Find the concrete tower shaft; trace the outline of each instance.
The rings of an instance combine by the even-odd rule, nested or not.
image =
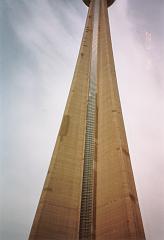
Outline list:
[[[114,63],[108,16],[108,8],[115,0],[82,0],[89,6],[87,18],[78,58],[71,87],[54,151],[33,224],[30,235],[29,240],[99,240],[145,240],[144,232],[134,180],[122,114]]]

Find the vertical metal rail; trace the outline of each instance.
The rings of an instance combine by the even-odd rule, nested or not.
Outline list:
[[[95,153],[96,123],[96,103],[97,81],[97,64],[98,42],[99,16],[100,10],[100,0],[94,0],[93,13],[93,27],[92,46],[91,61],[90,80],[89,84],[88,103],[87,109],[86,130],[85,142],[84,161],[83,180],[82,185],[81,208],[80,216],[80,220],[79,239],[82,240],[91,240],[94,229],[93,228],[94,222],[93,224],[94,198],[94,171]]]

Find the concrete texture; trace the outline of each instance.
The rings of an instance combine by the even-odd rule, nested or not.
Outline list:
[[[83,37],[75,71],[71,88],[53,155],[38,207],[33,224],[29,240],[48,240],[52,239],[63,240],[79,240],[81,206],[83,176],[85,144],[86,138],[87,110],[89,91],[89,85],[91,77],[91,61],[94,38],[92,43],[94,20],[94,3],[99,4],[99,20],[97,50],[97,58],[98,60],[96,74],[97,87],[96,102],[95,137],[94,135],[95,153],[93,161],[94,170],[93,179],[93,189],[92,210],[91,228],[92,235],[88,237],[81,237],[80,239],[115,240],[131,240],[129,239],[141,240],[145,239],[142,221],[139,208],[126,137],[120,103],[113,58],[108,19],[107,4],[105,0],[94,0],[90,5]]]

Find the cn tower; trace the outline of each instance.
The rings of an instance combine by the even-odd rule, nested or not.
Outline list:
[[[137,195],[131,164],[121,107],[114,64],[108,16],[108,7],[114,3],[114,0],[83,0],[85,4],[89,7],[83,36],[75,70],[71,87],[58,136],[47,175],[30,234],[29,240],[135,240],[144,240],[145,236]]]

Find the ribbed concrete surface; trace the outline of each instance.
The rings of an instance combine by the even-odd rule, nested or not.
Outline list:
[[[99,60],[98,71],[99,75],[98,82],[98,136],[97,159],[97,186],[96,209],[96,240],[106,240],[110,239],[115,240],[124,240],[135,239],[140,240],[145,239],[139,207],[133,177],[124,126],[119,97],[112,50],[109,28],[107,6],[105,1],[101,1],[100,23],[99,42],[99,54],[98,58]]]
[[[107,0],[93,0],[90,6],[81,46],[72,84],[61,126],[49,169],[31,231],[29,240],[79,240],[80,218],[83,174],[86,132],[87,112],[89,88],[89,84],[91,77],[92,48],[95,39],[92,40],[93,33],[94,5],[95,1],[100,3],[98,38],[96,55],[98,60],[96,79],[97,90],[94,110],[96,110],[96,129],[94,138],[95,146],[94,169],[93,180],[94,186],[93,193],[93,215],[91,227],[92,236],[80,239],[113,240],[145,240],[143,227],[135,186],[126,137],[118,91],[110,35],[108,19],[107,4]]]
[[[29,239],[32,240],[47,240],[51,239],[62,240],[68,240],[78,239],[80,213],[82,176],[83,172],[85,131],[86,127],[86,116],[88,93],[88,83],[90,68],[90,61],[92,33],[92,19],[90,16],[90,10],[88,14],[87,22],[78,59],[70,92],[67,103],[58,137],[46,180],[36,214]]]

